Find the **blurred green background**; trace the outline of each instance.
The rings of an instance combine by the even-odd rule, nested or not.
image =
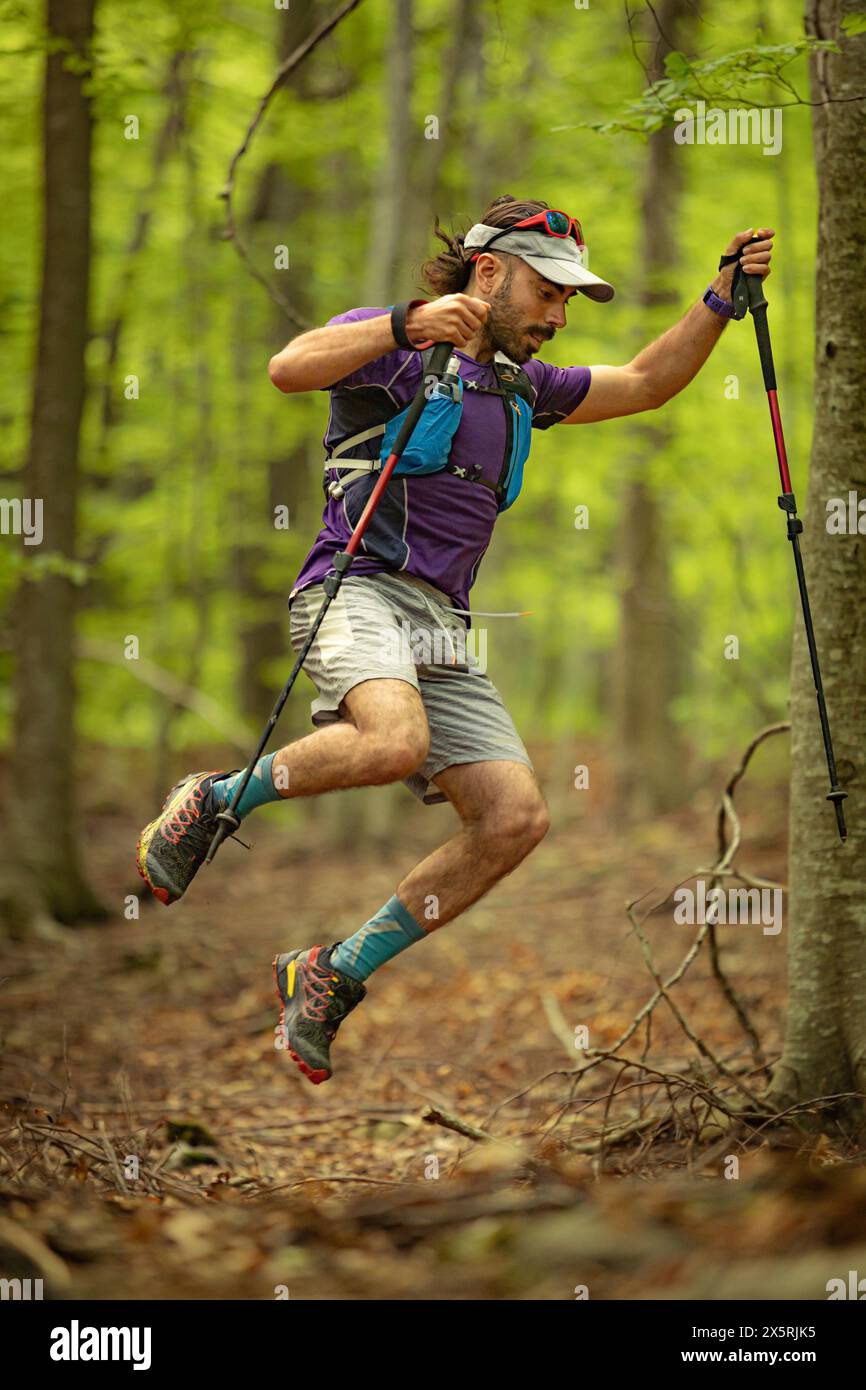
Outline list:
[[[283,397],[267,379],[268,356],[299,330],[251,277],[223,232],[226,170],[281,56],[329,12],[331,6],[143,0],[137,6],[97,6],[91,332],[81,455],[79,732],[87,742],[144,750],[209,744],[256,727],[288,672],[286,596],[319,524],[324,395]],[[433,213],[450,229],[465,230],[499,193],[544,200],[581,218],[594,267],[617,287],[612,304],[574,303],[566,330],[543,355],[558,364],[623,363],[702,294],[732,233],[754,224],[777,228],[776,266],[767,291],[794,488],[803,495],[810,436],[816,206],[808,106],[785,108],[782,152],[768,157],[759,145],[676,147],[681,186],[670,252],[675,305],[650,315],[640,301],[648,261],[640,205],[650,146],[641,134],[588,128],[619,116],[645,87],[654,44],[631,36],[616,4],[415,2],[407,44],[398,6],[363,3],[314,52],[274,100],[237,179],[234,214],[253,261],[311,327],[352,306],[418,294],[420,262],[433,251]],[[531,618],[487,620],[488,665],[527,740],[617,736],[611,690],[621,632],[623,489],[637,475],[652,493],[669,572],[674,684],[668,712],[685,745],[709,757],[731,756],[762,722],[786,715],[794,579],[777,503],[777,475],[751,323],[730,325],[699,378],[664,410],[668,436],[659,448],[634,420],[536,433],[522,499],[500,522],[471,597],[478,609],[533,609]],[[5,79],[0,92],[6,170],[0,261],[2,282],[0,412],[5,496],[13,496],[27,441],[38,312],[40,247],[42,18],[29,7],[2,5]],[[708,58],[753,43],[760,26],[768,43],[796,37],[800,20],[781,0],[736,6],[708,3],[677,45]],[[217,702],[223,726],[167,699],[138,674],[149,664]],[[10,543],[0,547],[0,586],[5,607],[22,561]],[[304,683],[286,717],[289,733],[306,730],[311,688]],[[1,720],[9,737],[11,653],[4,642]],[[398,232],[390,266],[382,260],[382,217]],[[786,71],[801,93],[809,93],[803,57]],[[139,669],[123,657],[128,635],[139,638]],[[727,635],[739,636],[740,660],[724,659]],[[289,507],[290,528],[275,528],[274,507]],[[589,529],[574,528],[577,505],[589,506]],[[289,268],[274,269],[275,246],[288,247]],[[424,138],[431,114],[440,121],[439,141]],[[138,377],[138,399],[125,398],[129,377]],[[124,137],[135,115],[140,138]],[[385,280],[388,298],[368,298]]]

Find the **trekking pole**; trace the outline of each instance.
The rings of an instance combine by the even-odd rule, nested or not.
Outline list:
[[[204,862],[210,864],[224,839],[238,829],[240,821],[235,812],[260,759],[327,612],[353,562],[361,541],[391,476],[412,435],[429,397],[432,379],[440,380],[446,369],[454,346],[449,343],[437,343],[433,350],[429,362],[386,462],[347,544],[345,550],[335,554],[333,562],[334,574],[326,576],[323,582],[325,597],[286,683],[278,698],[253,755],[225,810],[216,815],[218,826]]]
[[[767,305],[761,276],[743,273],[738,261],[735,271],[732,292],[735,319],[743,319],[748,311],[752,313],[765,388],[767,392],[773,434],[783,494],[778,497],[778,505],[786,513],[788,538],[791,542],[815,689],[831,789],[826,799],[833,802],[840,839],[844,843],[847,836],[843,802],[847,794],[839,785],[826,704],[799,540],[803,527],[802,521],[796,516],[797,506],[790,478],[777,395],[777,388],[767,315]]]

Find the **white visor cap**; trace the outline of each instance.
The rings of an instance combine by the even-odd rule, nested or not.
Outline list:
[[[503,229],[480,223],[471,227],[464,240],[466,250],[484,250],[492,237],[497,237],[490,249],[492,255],[500,251],[519,257],[545,278],[556,284],[574,286],[589,298],[599,302],[609,302],[615,295],[614,287],[590,271],[585,267],[586,247],[579,247],[573,236],[559,237],[530,229],[510,230],[501,236]]]

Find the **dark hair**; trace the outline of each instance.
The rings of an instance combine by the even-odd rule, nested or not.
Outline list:
[[[437,216],[435,220],[434,233],[448,249],[422,263],[421,272],[425,285],[439,295],[459,292],[467,286],[474,267],[468,257],[475,253],[471,247],[468,253],[464,247],[464,233],[451,237],[442,230]],[[531,200],[518,200],[510,195],[502,195],[493,201],[479,220],[484,224],[500,228],[509,227],[534,213],[546,210],[551,206],[547,202]]]

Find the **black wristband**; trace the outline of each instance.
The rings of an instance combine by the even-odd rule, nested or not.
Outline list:
[[[409,339],[406,330],[406,321],[409,311],[416,306],[425,304],[429,301],[421,299],[413,299],[393,306],[391,312],[391,327],[393,335],[399,347],[408,350],[415,350],[417,345]]]

